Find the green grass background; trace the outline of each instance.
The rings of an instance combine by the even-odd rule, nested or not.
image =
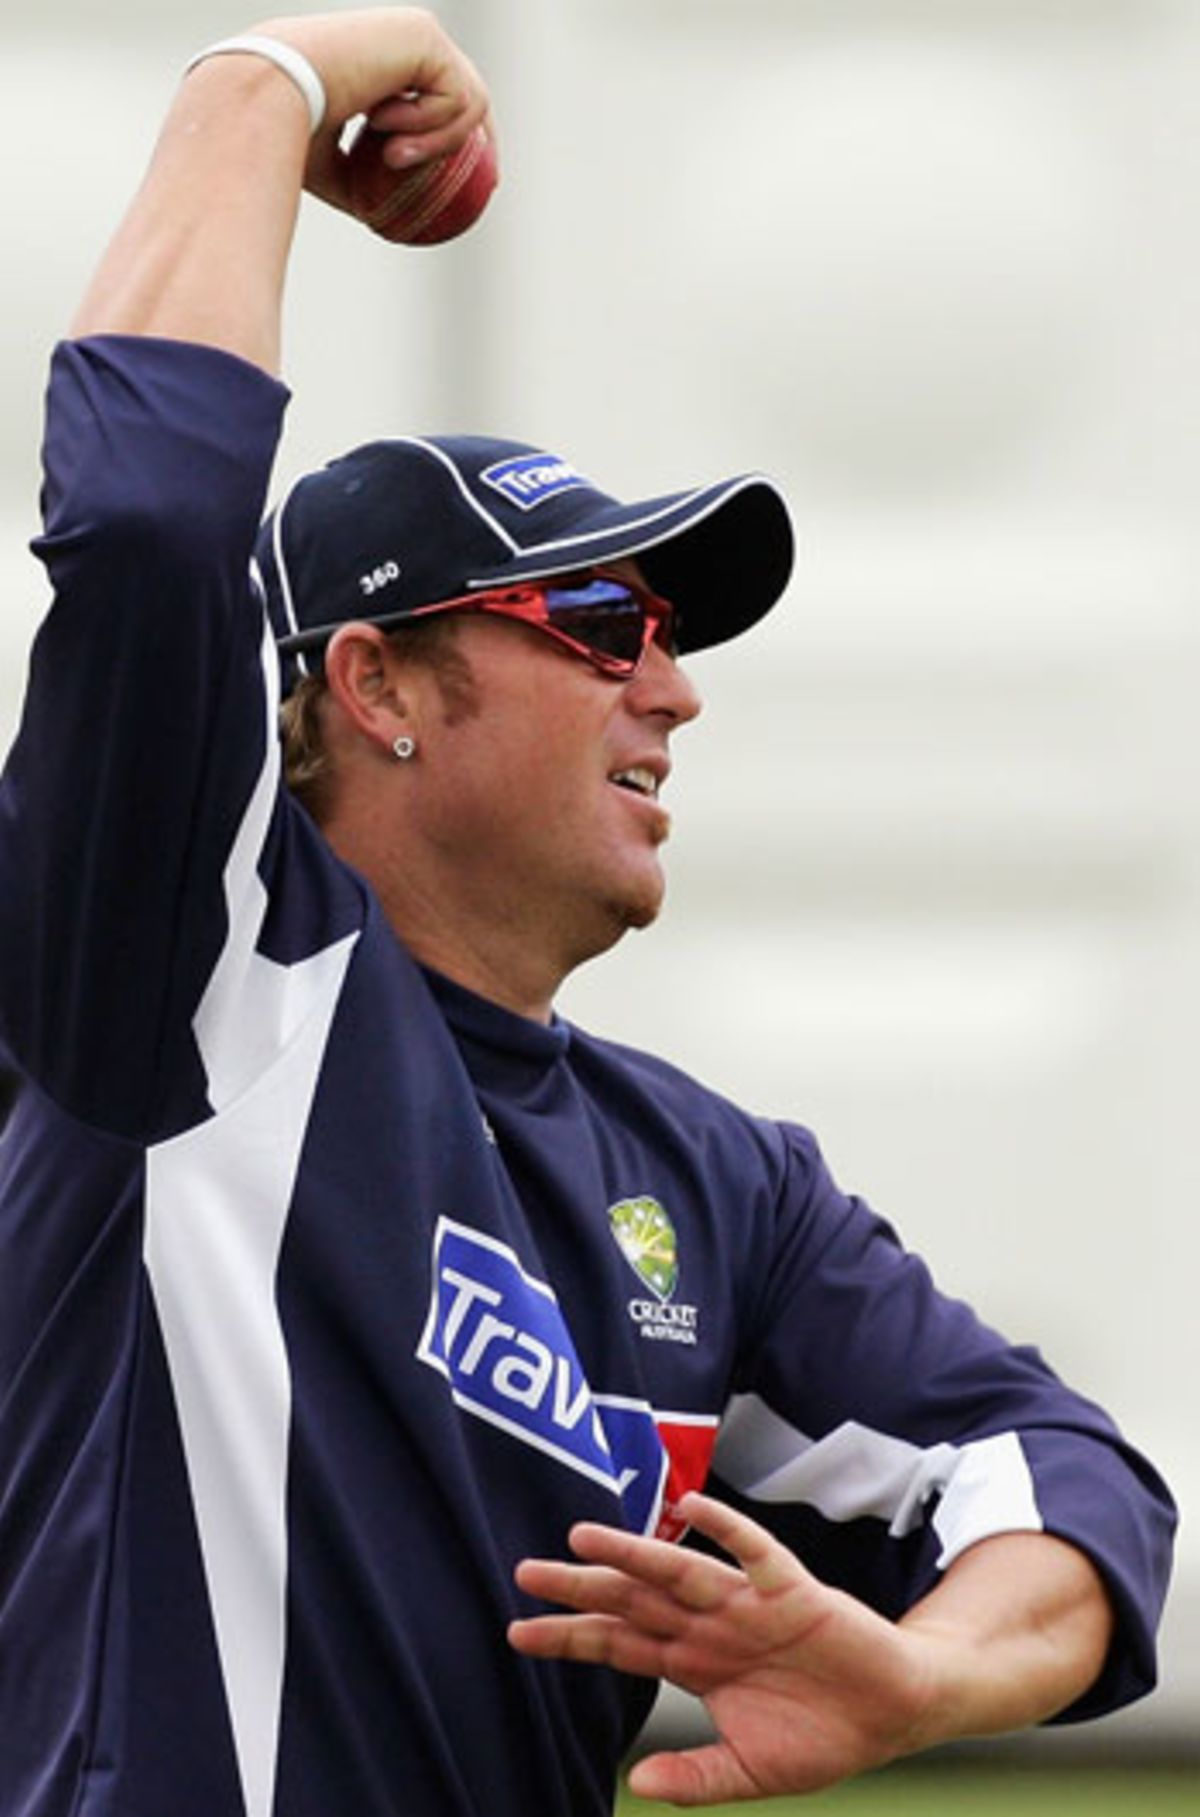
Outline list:
[[[1022,1767],[916,1769],[901,1765],[810,1797],[705,1807],[709,1817],[751,1817],[758,1812],[764,1817],[1200,1817],[1200,1768],[1159,1769],[1093,1768],[1039,1770]],[[624,1794],[618,1804],[618,1817],[677,1817],[678,1807],[643,1801]]]

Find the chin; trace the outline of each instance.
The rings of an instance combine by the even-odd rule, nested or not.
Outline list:
[[[665,896],[665,882],[660,872],[652,879],[647,879],[637,885],[633,885],[621,896],[613,899],[612,910],[621,932],[649,927],[657,918],[662,908]]]
[[[654,888],[648,883],[640,888],[628,888],[619,894],[613,893],[594,901],[586,926],[577,926],[575,940],[567,960],[566,971],[596,958],[616,945],[627,932],[648,928],[658,917],[664,898],[664,887],[660,878]]]
[[[645,902],[630,906],[626,911],[622,931],[645,929],[653,924],[657,919],[662,907],[662,892],[653,904]]]

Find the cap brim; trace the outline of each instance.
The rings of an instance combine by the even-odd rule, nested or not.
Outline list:
[[[498,566],[471,575],[468,590],[543,577],[622,558],[639,558],[651,586],[677,607],[677,646],[683,654],[724,642],[758,622],[780,598],[792,573],[794,538],[788,507],[776,486],[762,475],[745,475],[695,491],[628,505],[616,503],[592,515],[587,533],[561,537],[524,550]]]

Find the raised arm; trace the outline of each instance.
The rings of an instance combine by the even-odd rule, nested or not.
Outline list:
[[[145,1142],[191,1123],[207,1101],[192,1023],[228,925],[225,880],[232,836],[274,742],[261,606],[250,590],[250,556],[263,508],[286,398],[276,380],[284,273],[303,186],[341,206],[346,203],[339,126],[360,112],[393,133],[400,166],[456,148],[486,115],[487,95],[472,67],[423,9],[387,8],[264,22],[247,35],[288,48],[302,81],[254,51],[205,56],[181,79],[148,169],[77,312],[74,337],[56,351],[47,397],[43,534],[36,543],[55,597],[34,643],[20,729],[0,783],[0,1039],[61,1107],[94,1126]],[[305,88],[325,102],[316,136]]]
[[[474,68],[427,11],[417,8],[384,8],[267,21],[246,34],[288,44],[309,62],[325,92],[324,118],[314,136],[305,95],[289,74],[267,58],[246,51],[205,57],[187,74],[164,123],[148,172],[100,265],[73,322],[73,334],[124,333],[199,342],[239,355],[273,373],[279,370],[283,287],[300,197],[305,185],[335,207],[347,206],[338,137],[346,122],[361,113],[396,135],[387,157],[402,169],[460,146],[487,113],[487,92]]]

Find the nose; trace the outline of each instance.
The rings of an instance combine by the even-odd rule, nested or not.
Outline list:
[[[659,643],[652,641],[637,673],[626,685],[626,698],[631,711],[644,715],[661,714],[676,725],[685,724],[695,719],[702,710],[702,699],[692,679],[679,665],[675,658]]]

